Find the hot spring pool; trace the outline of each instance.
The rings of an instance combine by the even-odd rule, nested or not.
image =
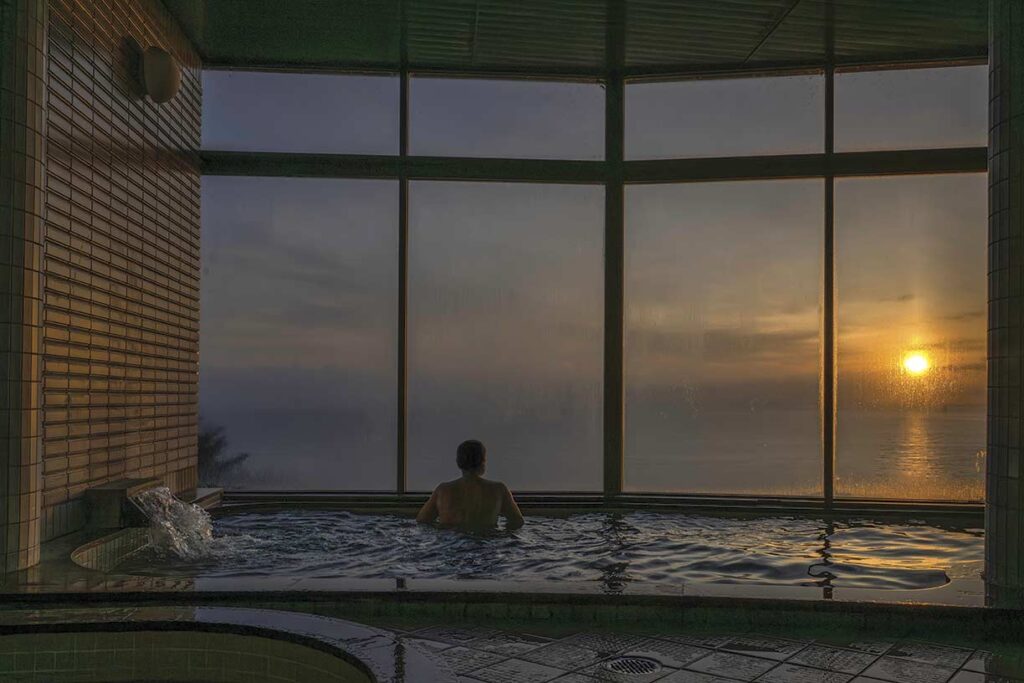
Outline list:
[[[77,683],[100,681],[107,683],[149,681],[186,681],[194,683],[371,683],[374,679],[346,660],[313,648],[281,640],[231,633],[165,630],[138,630],[118,632],[73,631],[0,635],[0,659],[4,680],[40,683]]]
[[[213,539],[200,557],[185,560],[155,545],[138,552],[117,567],[117,572],[144,576],[211,577],[298,576],[308,578],[446,578],[578,582],[589,582],[599,589],[615,591],[632,582],[679,584],[685,582],[834,586],[879,589],[910,589],[938,587],[952,579],[979,578],[983,563],[983,530],[975,528],[946,528],[915,522],[844,521],[830,524],[822,520],[788,517],[742,519],[663,512],[597,512],[558,517],[528,516],[525,528],[477,536],[417,524],[410,517],[329,510],[289,510],[229,514],[213,520]]]

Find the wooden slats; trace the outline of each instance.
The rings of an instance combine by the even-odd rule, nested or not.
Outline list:
[[[165,0],[210,65],[275,66],[397,69],[402,35],[406,36],[409,67],[416,69],[475,73],[602,74],[605,68],[608,0],[275,0]],[[626,0],[625,61],[630,75],[697,68],[784,63],[810,63],[823,60],[826,0],[750,0]],[[957,58],[987,54],[987,0],[833,0],[835,53],[839,63],[892,62],[920,55]],[[400,3],[405,3],[403,32]]]

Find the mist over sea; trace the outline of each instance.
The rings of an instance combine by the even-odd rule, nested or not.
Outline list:
[[[656,420],[632,419],[627,435],[626,486],[628,490],[706,493],[754,493],[784,495],[820,495],[822,471],[817,411],[765,410],[758,413],[710,412],[695,418],[671,420],[667,428]],[[840,410],[837,427],[837,495],[860,497],[979,500],[984,496],[985,415],[982,408],[964,408],[916,412]],[[235,488],[289,490],[385,490],[395,488],[394,419],[374,420],[358,413],[277,410],[273,411],[204,411],[204,418],[226,427],[231,452],[249,452],[244,471],[223,484]],[[600,490],[602,457],[600,419],[540,419],[511,415],[475,421],[466,417],[423,421],[410,414],[409,485],[414,490],[430,490],[437,482],[455,477],[454,449],[463,438],[483,438],[489,447],[489,475],[505,480],[517,490]]]

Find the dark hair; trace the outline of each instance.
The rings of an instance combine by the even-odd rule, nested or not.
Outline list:
[[[468,440],[463,442],[458,446],[456,459],[458,467],[463,470],[474,470],[479,468],[483,464],[486,454],[486,449],[482,442],[475,440]]]

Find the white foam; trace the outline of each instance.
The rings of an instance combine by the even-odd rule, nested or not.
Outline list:
[[[186,503],[176,498],[167,487],[154,487],[135,496],[131,499],[150,521],[150,543],[157,550],[174,555],[181,559],[193,561],[204,558],[209,552],[212,539],[212,527],[210,515],[197,505]]]

